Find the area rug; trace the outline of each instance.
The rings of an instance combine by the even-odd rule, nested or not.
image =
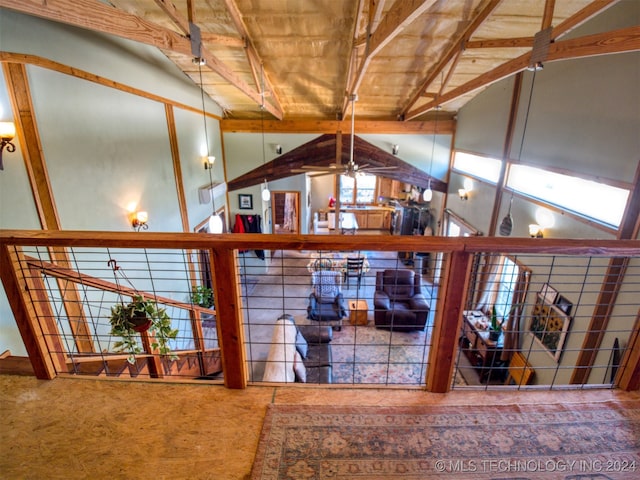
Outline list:
[[[429,479],[433,478],[462,479],[627,479],[640,477],[640,400],[621,403],[609,402],[586,404],[546,405],[377,407],[286,405],[269,405],[251,477],[255,480],[278,479]]]

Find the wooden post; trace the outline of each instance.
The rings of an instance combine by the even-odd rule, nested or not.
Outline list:
[[[225,386],[228,388],[243,389],[247,387],[247,371],[243,321],[242,323],[241,302],[238,289],[239,282],[237,264],[233,249],[215,248],[210,251],[211,265],[211,271],[213,275],[216,304],[216,323],[222,355],[222,361]]]
[[[53,379],[56,375],[56,370],[52,358],[48,352],[48,347],[38,323],[34,308],[28,296],[26,279],[19,265],[18,254],[10,250],[8,246],[2,245],[0,249],[0,276],[16,322],[29,357],[31,361],[36,377],[40,379]]]
[[[458,340],[462,322],[462,316],[467,296],[469,276],[472,256],[466,251],[454,251],[447,256],[444,276],[445,282],[441,287],[432,337],[432,344],[429,354],[429,366],[427,370],[426,384],[428,392],[445,393],[449,391],[455,362],[454,361],[458,346]]]
[[[640,390],[640,310],[639,310],[630,338],[615,379],[615,384],[624,391],[635,391]]]

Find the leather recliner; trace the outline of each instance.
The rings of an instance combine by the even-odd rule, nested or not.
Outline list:
[[[421,277],[412,270],[402,269],[400,270],[387,270],[376,272],[376,289],[374,293],[374,321],[377,328],[390,329],[394,331],[404,331],[425,330],[430,307],[421,290]]]
[[[313,292],[309,295],[309,304],[307,310],[309,319],[323,322],[327,322],[337,330],[341,330],[342,320],[347,314],[341,287],[342,273],[331,270],[320,270],[312,273]]]

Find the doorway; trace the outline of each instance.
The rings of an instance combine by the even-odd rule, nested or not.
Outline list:
[[[271,191],[272,218],[273,234],[296,234],[300,232],[300,192],[294,191]]]

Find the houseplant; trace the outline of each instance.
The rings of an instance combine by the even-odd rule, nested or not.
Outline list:
[[[204,308],[213,308],[214,304],[213,292],[211,288],[201,285],[194,285],[192,288],[191,299],[192,303],[196,304]]]
[[[491,323],[489,329],[489,340],[493,341],[497,341],[502,333],[502,322],[498,322],[496,310],[495,305],[492,308],[491,319]]]
[[[161,355],[169,355],[171,351],[168,341],[177,337],[178,329],[171,329],[171,320],[166,312],[166,308],[158,308],[156,302],[151,300],[145,300],[141,295],[134,295],[130,304],[121,303],[111,307],[111,335],[122,337],[113,345],[115,352],[126,352],[130,354],[127,360],[131,364],[135,363],[135,354],[143,353],[135,334],[149,330],[153,333],[153,340],[151,347],[158,350]],[[170,355],[171,360],[177,359],[176,355]]]

